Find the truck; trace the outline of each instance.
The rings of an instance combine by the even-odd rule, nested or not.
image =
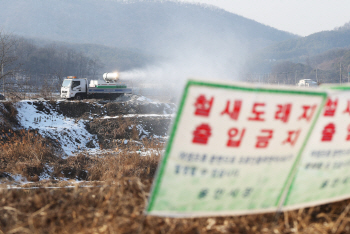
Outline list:
[[[310,79],[303,79],[299,80],[299,83],[297,83],[297,86],[302,87],[317,87],[318,85],[318,83]]]
[[[62,84],[61,89],[60,97],[66,99],[70,100],[74,99],[79,100],[92,98],[103,99],[115,99],[118,97],[128,93],[132,93],[132,89],[127,87],[127,85],[122,83],[118,82],[119,78],[119,73],[103,73],[103,79],[99,80],[90,80],[90,83],[88,84],[88,78],[78,78],[75,76],[68,76],[64,79]]]

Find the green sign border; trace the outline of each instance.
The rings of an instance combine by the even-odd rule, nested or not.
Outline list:
[[[295,173],[296,166],[297,166],[300,159],[301,154],[310,136],[314,126],[316,122],[328,95],[326,91],[320,91],[288,90],[259,87],[246,87],[237,85],[221,84],[201,81],[189,80],[186,85],[181,99],[180,104],[169,138],[164,155],[162,158],[155,177],[155,182],[154,180],[148,205],[146,209],[147,214],[151,212],[160,187],[162,177],[164,173],[165,166],[171,150],[173,141],[184,106],[188,93],[190,86],[203,86],[211,88],[218,88],[251,92],[273,93],[286,94],[301,95],[318,96],[322,96],[323,100],[322,104],[318,109],[317,115],[314,120],[307,135],[306,139],[299,152],[285,183],[281,192],[277,200],[276,206],[282,203],[280,200],[287,186],[291,184],[289,177]]]

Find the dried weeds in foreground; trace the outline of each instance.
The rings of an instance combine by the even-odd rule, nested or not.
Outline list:
[[[34,180],[32,175],[39,176],[44,165],[49,164],[54,168],[51,177],[56,178],[62,177],[75,179],[79,178],[91,181],[77,185],[74,181],[48,180],[22,186],[26,189],[7,189],[6,184],[0,187],[0,233],[306,233],[350,233],[350,200],[346,201],[279,214],[267,214],[231,217],[218,217],[183,219],[162,218],[143,215],[151,185],[159,159],[159,153],[144,157],[140,156],[137,152],[139,145],[131,145],[116,154],[101,155],[97,157],[83,154],[63,160],[55,156],[48,142],[34,132],[23,132],[10,132],[9,137],[1,142],[0,161],[1,171],[9,170],[13,173],[19,173]],[[163,147],[158,143],[144,140],[144,146],[148,149],[152,148],[157,152]],[[76,184],[73,188],[65,187]],[[39,189],[31,189],[39,186]]]
[[[147,217],[143,214],[151,185],[151,179],[141,180],[135,177],[131,178],[124,178],[116,179],[112,182],[106,182],[99,186],[90,188],[78,187],[72,188],[25,190],[0,190],[0,230],[4,233],[350,233],[350,220],[348,212],[350,208],[349,201],[340,202],[314,208],[288,212],[279,215],[268,214],[233,217],[223,217],[180,219]]]

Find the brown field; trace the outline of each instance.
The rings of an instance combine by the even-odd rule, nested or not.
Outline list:
[[[0,233],[176,233],[350,233],[350,200],[289,212],[243,216],[176,219],[147,216],[144,213],[157,165],[160,159],[160,151],[165,147],[163,143],[143,139],[144,148],[154,150],[150,156],[141,156],[136,152],[140,146],[130,144],[126,145],[122,144],[115,146],[121,150],[119,154],[109,152],[102,155],[91,155],[83,152],[75,157],[61,158],[55,150],[55,142],[49,139],[45,139],[35,131],[13,130],[9,127],[15,123],[16,110],[7,105],[8,128],[4,125],[0,133],[3,137],[0,140]],[[20,175],[32,183],[21,184],[13,180],[13,175]],[[49,178],[39,181],[39,176],[44,173],[48,174]],[[85,182],[76,183],[77,179]]]

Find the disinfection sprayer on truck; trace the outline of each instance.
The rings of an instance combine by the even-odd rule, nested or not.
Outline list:
[[[132,93],[132,89],[128,88],[126,84],[118,83],[119,77],[119,73],[103,73],[103,80],[91,80],[89,86],[87,78],[77,78],[74,76],[68,76],[63,82],[61,89],[61,98],[82,100],[88,98],[93,98],[114,99],[126,93]]]

